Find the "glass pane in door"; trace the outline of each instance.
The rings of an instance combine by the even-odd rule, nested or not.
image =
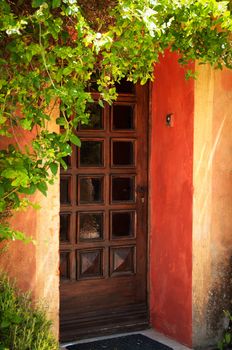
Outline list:
[[[89,114],[90,115],[88,124],[81,124],[80,126],[80,130],[101,130],[104,128],[103,121],[103,109],[99,104],[95,103],[89,103],[87,107],[87,111]]]
[[[117,212],[119,211],[114,211],[112,212],[111,213],[111,229],[112,237],[113,239],[134,237],[135,235],[135,212],[133,211],[121,212],[123,211]]]
[[[113,108],[113,124],[112,129],[115,130],[134,130],[134,107],[130,105],[114,105]]]
[[[86,141],[82,140],[80,151],[80,167],[94,167],[103,166],[103,141]]]
[[[63,176],[65,177],[61,177],[60,184],[60,200],[61,204],[69,204],[70,202],[70,196],[71,180],[71,176]]]
[[[81,212],[83,213],[79,213],[79,234],[80,240],[102,239],[103,233],[103,213],[97,213]]]
[[[70,233],[70,221],[71,217],[70,213],[61,213],[60,216],[60,240],[61,242],[65,242],[69,241]]]
[[[103,177],[93,177],[81,176],[79,177],[80,185],[79,183],[80,188],[79,193],[80,191],[80,203],[83,204],[89,204],[99,202],[103,202]]]
[[[134,201],[134,176],[129,177],[121,177],[113,176],[112,179],[112,201]]]
[[[113,152],[113,166],[133,166],[134,164],[134,142],[132,141],[118,141],[118,140],[112,142]]]

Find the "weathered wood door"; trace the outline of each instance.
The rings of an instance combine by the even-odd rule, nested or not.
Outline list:
[[[84,337],[135,329],[146,326],[148,322],[147,307],[147,160],[148,146],[147,142],[148,120],[148,87],[134,86],[128,83],[120,86],[118,100],[111,106],[107,106],[103,109],[96,102],[90,109],[92,115],[90,125],[79,127],[78,134],[82,142],[82,147],[73,151],[68,170],[61,172],[60,253],[60,271],[61,275],[60,294],[61,301],[60,310],[60,333],[62,342]]]

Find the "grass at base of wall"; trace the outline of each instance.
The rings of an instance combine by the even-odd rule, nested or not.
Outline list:
[[[51,327],[52,323],[46,317],[45,311],[42,306],[34,305],[30,297],[30,293],[19,293],[16,287],[16,284],[11,282],[9,278],[4,273],[0,273],[0,350],[58,350],[59,348],[58,344],[51,331]]]

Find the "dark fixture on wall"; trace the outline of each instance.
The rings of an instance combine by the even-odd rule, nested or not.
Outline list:
[[[166,115],[166,126],[171,127],[175,126],[174,125],[174,118],[173,113],[170,113]]]

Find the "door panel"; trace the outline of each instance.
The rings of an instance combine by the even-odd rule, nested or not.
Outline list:
[[[61,326],[60,331],[62,341],[74,340],[82,337],[135,329],[146,326],[148,322],[147,307],[147,145],[148,113],[148,87],[120,85],[118,101],[111,106],[100,107],[96,102],[88,106],[91,117],[91,124],[80,126],[77,133],[83,143],[81,149],[74,148],[67,171],[61,170],[60,252],[60,272],[61,276],[60,293],[61,302],[60,309]]]

